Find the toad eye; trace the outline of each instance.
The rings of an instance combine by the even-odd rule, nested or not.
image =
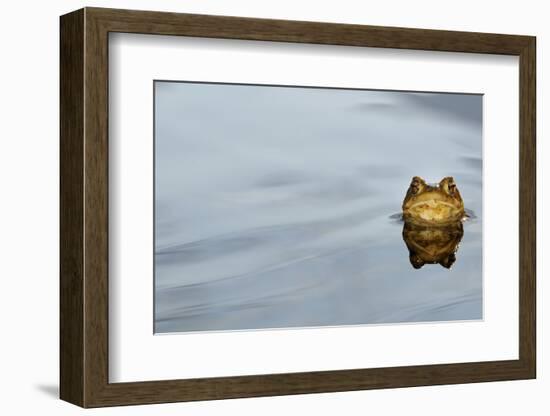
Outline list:
[[[450,194],[454,194],[456,190],[456,185],[453,183],[452,183],[448,185],[448,187]]]

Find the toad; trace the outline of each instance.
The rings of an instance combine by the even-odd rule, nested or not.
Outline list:
[[[461,220],[465,218],[465,212],[462,198],[453,178],[451,177],[445,177],[437,184],[429,185],[422,177],[414,176],[402,204],[403,218],[405,221],[419,224],[435,226],[442,225],[447,225]]]

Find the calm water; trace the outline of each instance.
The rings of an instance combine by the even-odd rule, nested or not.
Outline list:
[[[173,332],[323,326],[482,319],[482,150],[481,95],[437,94],[159,82],[155,84],[156,103],[155,148],[155,332]],[[403,225],[398,216],[407,187],[415,174],[435,183],[445,176],[454,176],[466,205],[476,216],[464,223],[464,234],[451,270],[432,263],[413,269],[402,235]]]

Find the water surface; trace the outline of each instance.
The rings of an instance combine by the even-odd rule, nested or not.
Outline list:
[[[481,319],[482,313],[482,99],[481,95],[420,93],[175,82],[155,82],[155,332],[174,332],[380,324]],[[464,224],[464,235],[451,270],[430,263],[417,270],[411,267],[398,213],[410,180],[415,174],[435,183],[446,176],[454,176],[467,208],[476,215]]]

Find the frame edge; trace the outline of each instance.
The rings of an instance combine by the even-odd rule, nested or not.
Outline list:
[[[518,271],[520,278],[520,349],[519,356],[525,368],[525,378],[536,379],[536,234],[536,101],[536,37],[531,36],[526,39],[526,44],[519,56],[520,83],[519,112],[520,116],[519,147],[520,169],[520,224],[520,262]]]
[[[59,394],[61,399],[79,406],[85,406],[84,387],[85,364],[84,359],[85,339],[83,306],[85,301],[83,264],[84,250],[83,208],[84,188],[83,178],[84,160],[83,152],[84,132],[84,10],[81,9],[60,17],[60,244],[60,334],[60,389]]]

